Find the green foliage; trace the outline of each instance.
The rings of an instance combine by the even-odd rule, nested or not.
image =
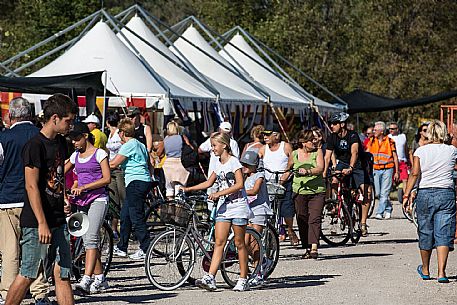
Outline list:
[[[414,98],[454,89],[457,77],[457,56],[455,38],[457,34],[457,2],[432,0],[222,0],[153,0],[139,2],[145,9],[169,24],[173,24],[189,15],[194,15],[221,34],[236,25],[240,25],[339,96],[358,88],[395,98]],[[3,0],[0,4],[2,11],[0,15],[0,62],[63,29],[100,8],[100,0]],[[367,122],[380,119],[391,120],[398,116],[406,129],[415,128],[419,117],[437,117],[439,104],[390,112],[360,115],[361,120]],[[292,69],[282,66],[309,91],[325,100],[333,99]],[[104,0],[104,6],[111,14],[118,13],[135,2],[125,0]],[[33,57],[39,55],[76,35],[81,28],[29,55]]]

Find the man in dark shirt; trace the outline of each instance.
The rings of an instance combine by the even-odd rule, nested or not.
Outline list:
[[[347,130],[346,126],[346,122],[349,117],[347,113],[342,112],[333,114],[328,121],[329,124],[332,130],[332,134],[328,138],[325,157],[324,176],[327,174],[333,152],[338,162],[334,169],[345,175],[352,175],[352,184],[361,189],[364,196],[364,204],[362,205],[361,228],[361,232],[364,237],[368,235],[366,223],[368,216],[370,199],[368,198],[369,194],[367,188],[370,182],[369,174],[366,169],[366,162],[364,159],[365,154],[359,136],[355,131]]]
[[[54,274],[57,300],[59,304],[74,305],[74,299],[70,281],[71,257],[68,233],[65,229],[65,216],[70,210],[70,205],[65,203],[64,196],[64,163],[66,156],[66,142],[62,134],[67,134],[79,107],[67,96],[60,94],[56,94],[48,98],[43,107],[45,124],[39,133],[27,142],[22,152],[24,167],[26,196],[20,219],[22,234],[21,244],[22,262],[20,273],[10,287],[6,300],[6,305],[19,305],[23,299],[28,289],[40,270],[48,271],[48,266],[55,262]],[[46,273],[46,277],[51,275]]]

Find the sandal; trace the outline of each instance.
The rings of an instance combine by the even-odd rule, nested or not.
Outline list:
[[[279,241],[281,242],[285,241],[286,237],[286,236],[282,234],[280,235],[279,236]]]
[[[294,232],[293,234],[289,234],[290,242],[291,246],[298,246],[299,244],[299,240],[296,234]]]
[[[318,259],[318,250],[311,250],[310,253],[310,258],[314,259]]]

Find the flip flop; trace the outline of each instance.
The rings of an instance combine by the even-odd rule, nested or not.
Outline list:
[[[437,279],[438,283],[448,283],[450,282],[448,278],[446,277],[442,277]]]
[[[430,277],[430,275],[424,275],[422,271],[422,265],[418,265],[417,270],[418,273],[422,279],[423,280],[428,280],[432,279]],[[438,280],[439,282],[439,279]]]

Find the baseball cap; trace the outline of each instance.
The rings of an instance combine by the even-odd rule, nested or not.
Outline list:
[[[240,163],[252,166],[256,166],[258,165],[259,157],[258,153],[254,151],[250,150],[247,150],[242,156],[240,160]]]
[[[268,128],[261,133],[268,135],[269,135],[273,133],[274,132],[280,133],[281,131],[279,124],[275,123],[274,123],[271,128]]]
[[[220,129],[226,132],[231,132],[232,130],[232,125],[228,122],[222,122],[219,126]]]
[[[69,133],[69,135],[70,139],[74,140],[79,138],[81,135],[90,133],[90,131],[88,127],[85,123],[75,123],[72,130]]]
[[[127,116],[129,117],[137,115],[141,113],[138,107],[134,106],[131,106],[127,108]]]
[[[86,123],[91,123],[100,124],[100,121],[98,117],[94,114],[91,114],[85,118],[82,122],[88,124]]]

